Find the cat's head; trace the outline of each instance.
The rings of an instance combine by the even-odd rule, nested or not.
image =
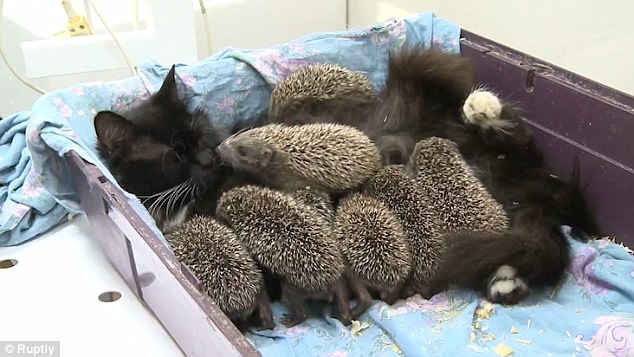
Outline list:
[[[221,128],[213,127],[203,111],[189,112],[178,96],[175,78],[175,68],[172,67],[159,91],[137,105],[122,113],[107,111],[99,112],[93,120],[97,137],[97,150],[113,175],[123,189],[140,197],[144,204],[161,228],[168,229],[175,219],[179,221],[196,200],[207,195],[209,190],[214,190],[220,175],[220,162],[215,152],[215,148],[228,134]]]

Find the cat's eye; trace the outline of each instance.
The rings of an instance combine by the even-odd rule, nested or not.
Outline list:
[[[161,163],[164,168],[167,165],[172,165],[183,162],[184,161],[184,157],[181,153],[180,155],[176,150],[169,148],[171,149],[166,149],[163,153],[161,157]]]
[[[173,144],[174,151],[181,154],[186,152],[188,148],[187,149],[187,145],[180,141],[178,141]]]
[[[173,151],[177,161],[180,162],[184,162],[184,156],[178,153],[178,151],[174,151],[176,150]]]

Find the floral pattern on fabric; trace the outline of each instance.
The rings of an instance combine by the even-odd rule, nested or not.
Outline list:
[[[588,341],[583,343],[584,347],[588,350],[593,357],[615,356],[622,357],[628,357],[634,355],[634,314],[623,314],[604,316],[598,317],[594,322],[600,326],[592,338]]]

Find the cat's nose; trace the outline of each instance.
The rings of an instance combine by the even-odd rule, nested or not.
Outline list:
[[[211,152],[207,151],[203,151],[196,154],[196,161],[199,165],[204,166],[209,166],[213,164],[214,160],[214,154]]]

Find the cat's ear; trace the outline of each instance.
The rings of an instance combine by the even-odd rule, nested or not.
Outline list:
[[[179,104],[180,100],[178,96],[176,81],[175,69],[175,65],[173,65],[165,78],[163,83],[161,87],[157,93],[156,93],[155,97],[162,102],[174,104]]]
[[[111,111],[101,111],[96,116],[94,120],[95,131],[99,142],[107,148],[111,152],[116,149],[130,146],[136,136],[136,130],[133,124],[121,116]]]

